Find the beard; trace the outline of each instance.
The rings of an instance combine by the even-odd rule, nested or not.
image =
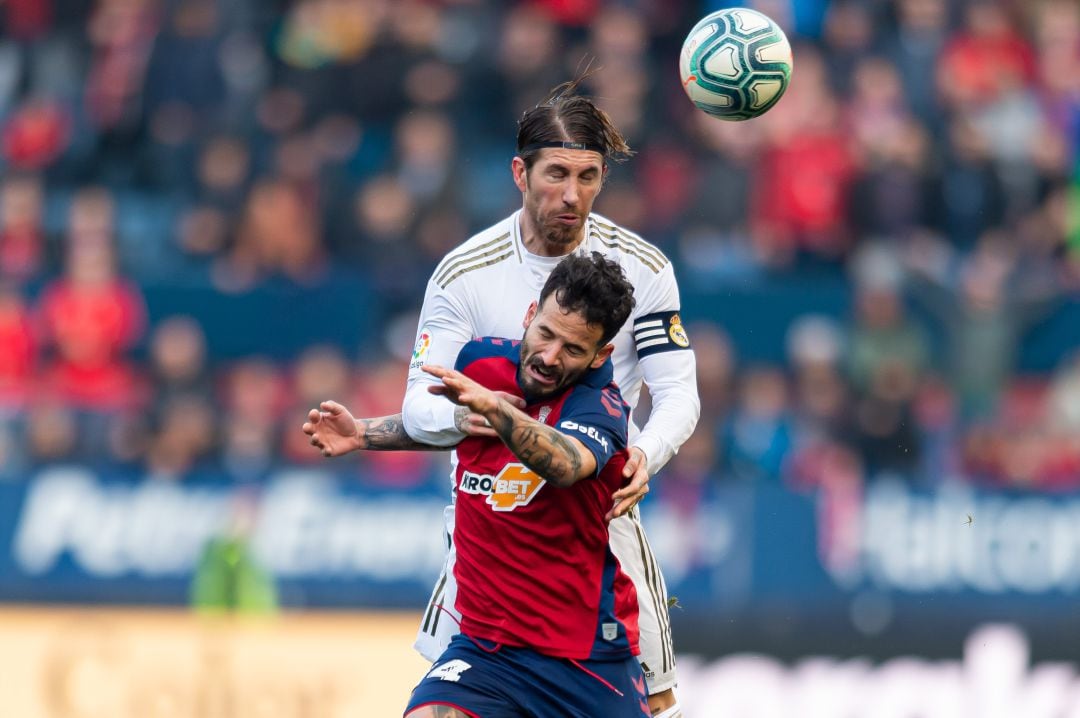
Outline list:
[[[587,372],[588,366],[578,370],[561,370],[556,367],[547,367],[539,357],[532,354],[526,342],[522,340],[518,376],[519,384],[531,398],[546,398],[559,394],[574,383]],[[535,378],[530,370],[535,371],[551,382],[542,382]]]
[[[572,226],[568,226],[560,222],[555,218],[560,214],[570,214],[570,212],[564,212],[554,213],[544,216],[537,209],[533,215],[534,222],[539,231],[544,242],[552,245],[569,247],[576,244],[579,238],[583,225],[579,223]]]
[[[578,241],[581,229],[581,225],[568,226],[559,222],[553,218],[549,221],[539,225],[543,228],[542,233],[546,242],[557,245],[573,245]]]
[[[526,211],[530,214],[536,229],[545,243],[557,246],[565,246],[570,250],[580,240],[584,227],[584,222],[587,211],[583,214],[579,209],[564,208],[560,210],[544,213],[541,207],[539,198],[535,195],[528,195],[526,202]],[[573,214],[579,219],[573,226],[569,226],[559,221],[558,216],[565,214]]]

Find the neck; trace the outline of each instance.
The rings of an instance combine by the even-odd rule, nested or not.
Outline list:
[[[545,257],[560,257],[568,255],[581,245],[585,237],[585,227],[583,226],[571,242],[552,242],[545,239],[535,226],[527,212],[521,212],[519,222],[519,229],[523,244],[526,250],[533,255]]]

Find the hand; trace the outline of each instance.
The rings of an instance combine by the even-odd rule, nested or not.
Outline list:
[[[629,478],[630,482],[612,495],[614,505],[605,518],[607,521],[624,515],[645,497],[650,490],[648,484],[650,477],[648,473],[647,458],[642,450],[637,447],[629,447],[629,457],[624,467],[623,474],[624,478]]]
[[[500,398],[496,392],[487,389],[458,371],[434,365],[423,365],[422,370],[440,379],[443,384],[436,384],[427,388],[430,393],[444,396],[454,403],[469,409],[474,413],[486,418],[498,410]]]
[[[310,438],[310,443],[320,450],[324,457],[339,456],[361,448],[355,419],[344,406],[332,401],[323,401],[318,409],[312,409],[309,413],[307,422],[303,424],[302,429]]]
[[[455,421],[457,428],[468,436],[477,437],[498,438],[497,432],[492,428],[490,423],[484,416],[473,412],[466,406],[458,406],[455,415]],[[516,408],[523,410],[526,406],[525,400],[518,396],[502,391],[493,392],[500,398],[507,401]]]

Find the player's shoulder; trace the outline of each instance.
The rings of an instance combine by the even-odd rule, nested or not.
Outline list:
[[[608,400],[612,400],[616,403],[625,406],[621,391],[614,379],[613,364],[610,358],[599,367],[588,371],[578,380],[575,385],[568,390],[569,396],[573,397],[575,401],[596,401],[600,397],[604,397]]]
[[[670,261],[660,249],[637,234],[596,213],[591,213],[589,217],[588,238],[590,247],[620,262],[629,275],[658,275],[670,266]]]
[[[512,361],[518,350],[519,341],[500,337],[479,337],[467,342],[460,351],[454,367],[459,371],[463,371],[470,365],[477,361],[494,357],[507,359]]]
[[[608,381],[603,381],[602,377],[594,376],[602,381],[581,380],[570,389],[564,401],[560,419],[578,423],[584,418],[592,425],[603,427],[613,435],[624,440],[627,432],[630,409],[622,396],[617,384],[608,377]]]
[[[513,214],[488,228],[479,232],[449,252],[438,265],[432,274],[431,281],[444,290],[456,281],[478,271],[493,267],[514,257],[516,252],[512,228]]]

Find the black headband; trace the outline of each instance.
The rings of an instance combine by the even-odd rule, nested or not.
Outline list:
[[[519,150],[518,154],[523,154],[535,150],[546,148],[557,148],[577,150],[588,150],[597,152],[602,155],[606,155],[606,150],[602,147],[581,142],[551,141],[531,143]]]

